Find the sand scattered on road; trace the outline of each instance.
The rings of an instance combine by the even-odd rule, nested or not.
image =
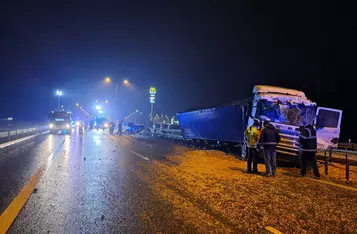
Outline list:
[[[231,156],[218,151],[190,150],[181,146],[175,148],[174,152],[163,160],[152,162],[150,184],[158,195],[172,206],[174,215],[184,222],[193,226],[201,233],[211,232],[216,233],[251,233],[264,232],[265,226],[271,226],[285,233],[357,233],[357,192],[346,190],[313,181],[306,178],[298,178],[292,175],[297,173],[297,169],[293,168],[287,169],[279,169],[277,178],[268,178],[258,175],[245,174],[246,162],[238,160]],[[341,169],[330,167],[330,176],[338,181],[341,176]],[[263,165],[259,165],[259,170],[264,171]],[[323,173],[322,167],[319,172]],[[356,178],[353,173],[352,179]]]

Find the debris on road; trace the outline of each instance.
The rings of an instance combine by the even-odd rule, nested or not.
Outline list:
[[[153,161],[152,178],[148,181],[154,190],[162,199],[171,204],[175,217],[190,225],[195,226],[199,232],[205,232],[212,231],[228,233],[254,233],[259,232],[269,225],[284,233],[294,232],[323,233],[329,232],[350,233],[357,230],[357,206],[357,197],[355,192],[324,184],[305,178],[299,178],[291,175],[298,173],[297,168],[280,168],[276,177],[264,177],[260,175],[246,174],[246,162],[237,160],[219,151],[210,151],[181,149],[183,155],[173,154],[162,161]],[[259,171],[264,171],[264,165],[259,164]]]

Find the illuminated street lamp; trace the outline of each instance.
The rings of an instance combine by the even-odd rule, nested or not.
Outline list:
[[[110,77],[106,77],[105,80],[106,83],[110,83],[111,81]]]
[[[115,92],[115,103],[114,107],[115,105],[114,114],[114,119],[116,120],[118,99],[118,83],[116,83],[115,86],[116,91]],[[106,77],[104,81],[104,82],[109,84],[109,83],[113,82],[112,81],[110,77]],[[123,84],[127,86],[131,84],[129,82],[126,78],[124,81],[123,79]]]
[[[105,103],[108,103],[108,100],[106,100]]]
[[[79,103],[76,103],[77,108],[79,105]]]
[[[56,90],[56,95],[58,98],[58,110],[60,110],[60,98],[62,95],[63,94],[61,90]]]

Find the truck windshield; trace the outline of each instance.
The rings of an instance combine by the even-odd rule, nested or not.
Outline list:
[[[50,117],[50,121],[61,122],[68,122],[70,119],[70,117],[68,113],[64,112],[53,112],[55,113],[51,113],[49,119]]]
[[[257,116],[258,117],[269,120],[272,122],[286,124],[290,125],[299,126],[310,123],[314,120],[316,111],[316,107],[312,105],[311,106],[307,106],[299,104],[291,104],[287,102],[283,103],[275,103],[272,101],[262,100],[259,105]]]

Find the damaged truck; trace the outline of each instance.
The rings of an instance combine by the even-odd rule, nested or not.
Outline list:
[[[337,147],[340,133],[340,128],[342,115],[342,111],[335,109],[322,107],[318,107],[316,103],[308,99],[302,91],[278,87],[262,85],[256,85],[253,89],[253,96],[247,100],[235,102],[228,105],[199,109],[195,109],[179,113],[178,116],[180,125],[184,139],[205,144],[222,144],[229,145],[241,148],[242,156],[245,157],[246,151],[246,145],[244,137],[244,132],[247,126],[253,125],[254,118],[258,119],[261,123],[265,120],[269,121],[280,131],[281,141],[277,147],[277,152],[281,154],[296,156],[299,151],[299,132],[295,130],[300,126],[305,124],[314,122],[317,132],[318,149],[322,150],[331,147]]]

